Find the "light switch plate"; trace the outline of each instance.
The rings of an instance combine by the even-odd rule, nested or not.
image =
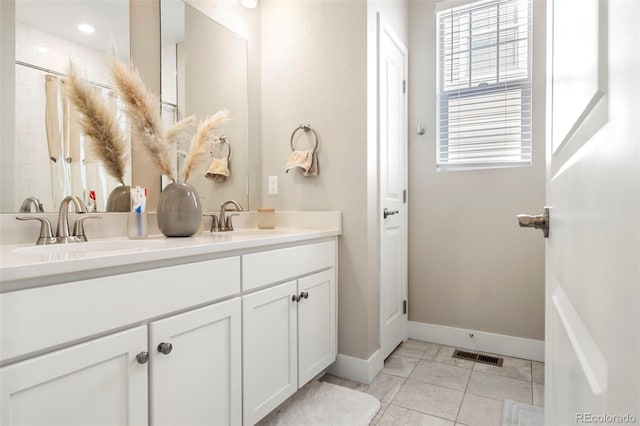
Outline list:
[[[271,195],[276,195],[279,193],[278,190],[278,176],[269,176],[268,179],[268,194]]]

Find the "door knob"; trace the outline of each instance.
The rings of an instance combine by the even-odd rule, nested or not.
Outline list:
[[[518,222],[520,227],[530,227],[542,230],[546,239],[549,235],[549,207],[544,207],[544,213],[539,215],[529,215],[523,214],[517,215]]]
[[[385,219],[389,216],[394,215],[399,213],[399,211],[397,210],[389,211],[385,206],[383,213],[383,218]]]
[[[170,353],[172,350],[172,344],[170,343],[161,342],[157,347],[158,351],[166,355]]]

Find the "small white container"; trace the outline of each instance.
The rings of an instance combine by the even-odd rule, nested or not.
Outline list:
[[[275,209],[271,208],[263,208],[257,210],[257,223],[259,229],[273,229],[275,226]]]

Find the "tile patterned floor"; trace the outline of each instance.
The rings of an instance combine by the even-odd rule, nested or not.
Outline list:
[[[501,426],[503,400],[510,399],[542,407],[544,400],[544,363],[498,355],[504,358],[503,368],[450,357],[455,348],[410,339],[405,343],[401,344],[385,362],[384,369],[367,385],[329,375],[322,376],[321,380],[372,394],[381,401],[381,408],[371,424],[381,426]]]

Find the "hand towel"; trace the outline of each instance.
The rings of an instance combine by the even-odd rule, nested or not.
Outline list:
[[[317,154],[312,150],[296,150],[291,153],[288,159],[285,170],[288,174],[289,169],[300,168],[304,176],[317,176],[318,172],[318,165]]]
[[[230,174],[227,158],[214,158],[209,168],[205,174],[205,177],[210,179],[216,182],[224,182]]]

